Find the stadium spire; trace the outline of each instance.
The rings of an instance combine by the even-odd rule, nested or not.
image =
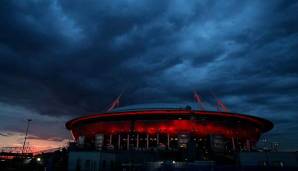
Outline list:
[[[107,109],[108,112],[118,107],[119,107],[120,101],[120,99],[123,93],[123,90],[120,95],[114,100],[108,110]]]
[[[229,110],[224,104],[221,99],[220,99],[211,91],[210,91],[213,96],[216,100],[216,107],[218,111],[229,112]]]
[[[200,109],[204,111],[205,110],[203,104],[203,103],[201,98],[196,91],[192,92],[194,93],[194,98],[195,100],[198,104],[200,108]]]

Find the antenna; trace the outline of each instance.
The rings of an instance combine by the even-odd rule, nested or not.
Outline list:
[[[216,100],[216,103],[217,101],[216,107],[218,111],[229,112],[229,110],[219,98],[217,98],[217,96],[211,91],[210,91],[213,96]]]
[[[200,108],[200,109],[204,111],[205,110],[203,104],[201,97],[200,97],[196,91],[192,92],[194,93],[194,96],[195,100],[198,104]]]

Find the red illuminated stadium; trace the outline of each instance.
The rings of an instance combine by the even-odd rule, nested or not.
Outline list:
[[[71,130],[73,135],[77,142],[82,141],[88,146],[96,146],[99,136],[102,141],[100,145],[101,149],[120,150],[141,150],[145,151],[150,149],[165,150],[179,150],[187,147],[192,143],[202,151],[208,153],[209,149],[221,151],[233,151],[248,150],[252,149],[258,140],[262,133],[269,131],[273,126],[272,122],[261,118],[247,115],[227,112],[201,111],[192,109],[187,107],[183,109],[140,109],[120,111],[113,111],[85,116],[74,119],[66,123],[66,127]]]

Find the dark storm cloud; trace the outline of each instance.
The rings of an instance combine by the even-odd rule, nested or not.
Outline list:
[[[185,102],[192,101],[192,91],[196,89],[203,95],[207,103],[215,103],[210,94],[211,89],[234,111],[250,113],[270,119],[285,132],[296,122],[297,118],[298,82],[297,75],[298,52],[297,48],[298,42],[298,6],[297,2],[273,0],[269,2],[259,1],[141,1],[58,1],[7,1],[0,1],[0,102],[12,106],[20,106],[38,114],[56,117],[71,117],[86,113],[104,111],[114,98],[124,90],[121,105],[156,102]],[[13,128],[9,124],[6,129]]]

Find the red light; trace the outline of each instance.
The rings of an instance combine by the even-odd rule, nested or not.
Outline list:
[[[230,113],[186,110],[152,110],[148,111],[120,112],[99,114],[78,118],[70,121],[66,124],[67,128],[71,129],[75,138],[82,134],[87,137],[91,137],[98,133],[110,134],[125,133],[131,131],[135,131],[139,133],[153,134],[160,133],[170,134],[185,133],[191,133],[197,136],[206,136],[212,134],[219,134],[229,138],[236,137],[242,138],[257,139],[264,130],[266,126],[270,127],[270,122],[257,118],[244,115]],[[178,115],[182,116],[199,115],[199,117],[209,117],[221,119],[233,119],[242,120],[250,124],[238,126],[236,125],[230,125],[220,122],[214,122],[210,120],[187,120],[179,119],[175,120],[169,119],[162,119],[165,115],[169,116],[171,115],[175,117]],[[121,117],[124,118],[128,118],[132,116],[144,116],[147,115],[160,115],[161,120],[134,120],[134,130],[130,130],[132,125],[130,119],[122,121],[112,121],[115,118]],[[101,121],[100,118],[109,118],[111,121]],[[96,123],[84,123],[84,121],[93,121]],[[76,126],[79,122],[81,126]]]

